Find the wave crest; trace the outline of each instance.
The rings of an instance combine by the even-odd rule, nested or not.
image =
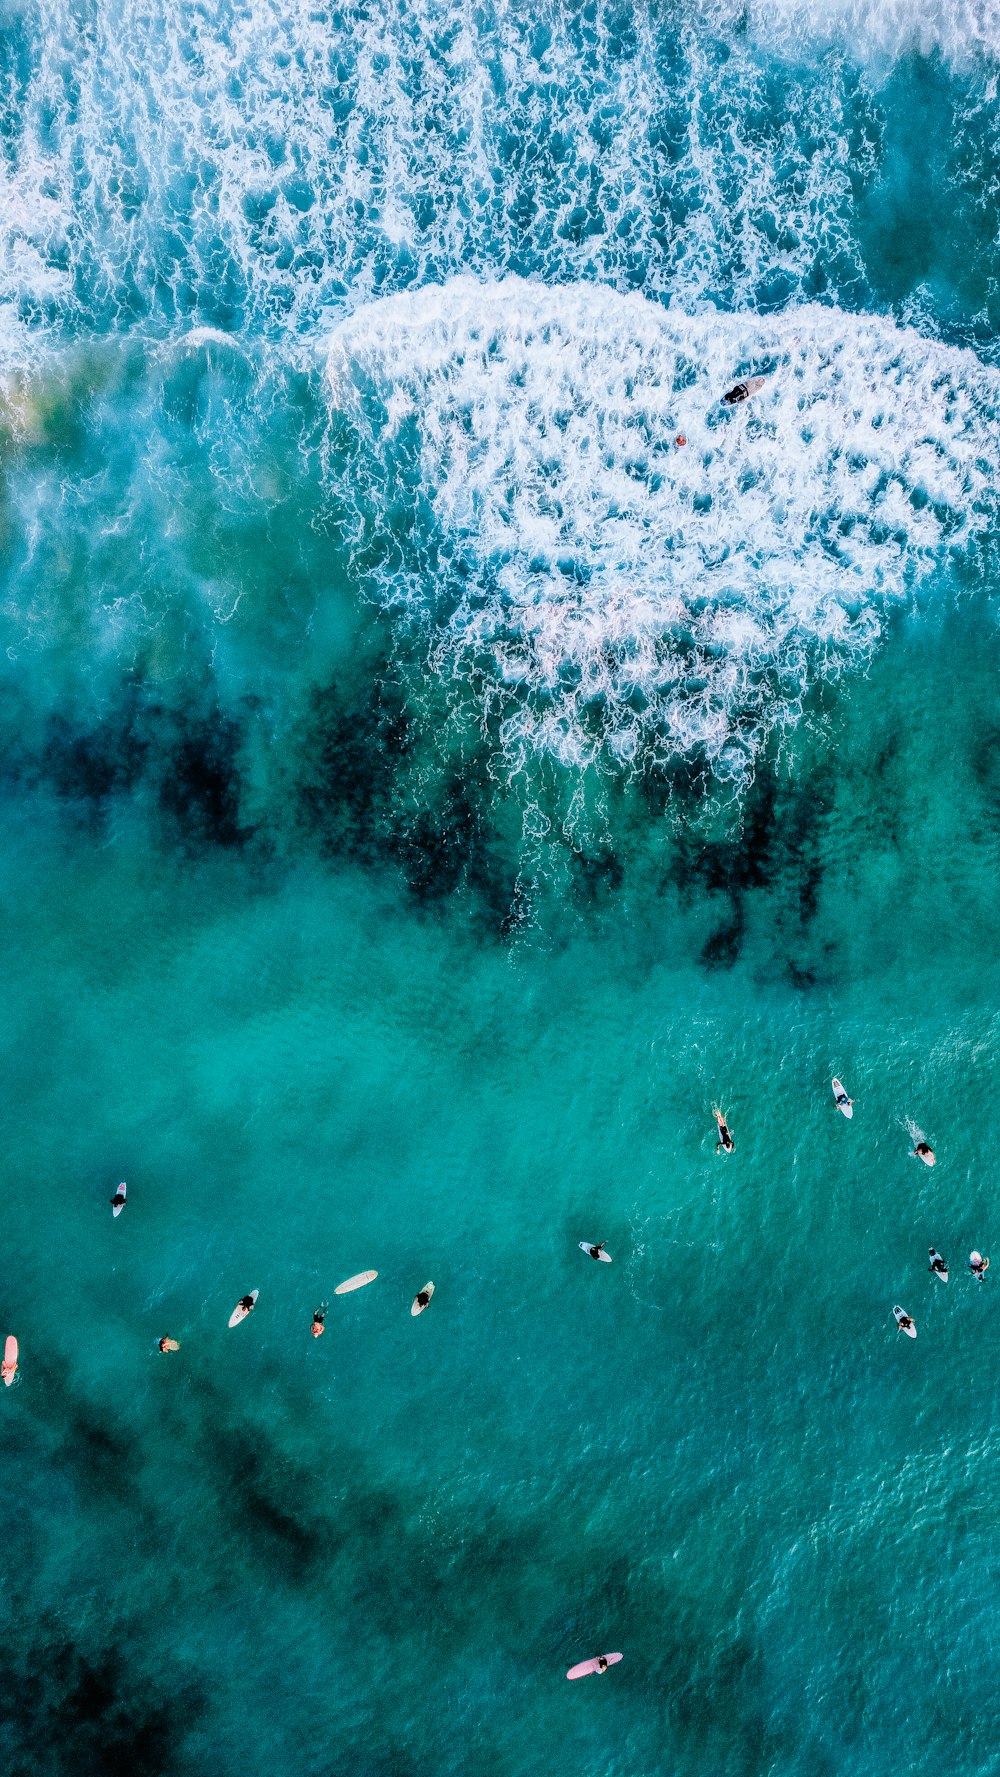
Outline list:
[[[436,669],[474,676],[512,764],[538,748],[577,764],[606,750],[623,762],[639,751],[707,756],[721,775],[742,775],[771,727],[794,720],[811,681],[864,657],[878,639],[885,611],[952,550],[963,548],[989,523],[1000,462],[992,423],[1000,407],[1000,377],[973,357],[878,319],[810,306],[780,317],[686,315],[590,285],[549,289],[513,277],[489,286],[468,278],[368,305],[334,330],[327,363],[333,403],[356,440],[338,482],[359,560],[377,597],[426,625]],[[764,372],[767,387],[742,409],[725,409],[719,396],[735,378]]]

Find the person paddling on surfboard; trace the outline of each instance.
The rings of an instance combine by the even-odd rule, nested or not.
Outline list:
[[[729,405],[736,405],[744,402],[763,387],[766,379],[762,377],[753,377],[737,383],[725,393],[722,398],[723,402]]]
[[[717,1121],[719,1140],[716,1145],[716,1153],[723,1151],[728,1154],[732,1152],[735,1144],[725,1118],[718,1106],[713,1106],[713,1113]]]
[[[985,1272],[989,1267],[989,1258],[982,1255],[975,1250],[970,1253],[970,1257],[968,1262],[970,1271],[980,1282],[984,1281]]]
[[[921,1159],[926,1166],[933,1167],[936,1163],[936,1157],[931,1147],[923,1138],[916,1142],[914,1147],[911,1151],[911,1156]]]
[[[930,1263],[928,1269],[944,1282],[948,1282],[948,1272],[947,1263],[942,1256],[932,1246],[929,1250]]]
[[[315,1311],[312,1319],[311,1330],[312,1335],[315,1339],[322,1335],[325,1329],[324,1324],[326,1312],[326,1305],[324,1304],[321,1308]]]

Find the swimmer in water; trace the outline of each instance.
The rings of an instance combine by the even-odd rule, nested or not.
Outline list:
[[[947,1282],[948,1272],[946,1261],[932,1246],[929,1250],[930,1265],[927,1269]]]
[[[989,1258],[982,1255],[975,1250],[970,1253],[970,1257],[968,1262],[970,1271],[980,1282],[984,1281],[985,1272],[989,1267]]]
[[[325,1303],[321,1308],[315,1311],[312,1318],[311,1329],[312,1336],[316,1338],[320,1337],[325,1330],[324,1326],[325,1316],[327,1311]]]
[[[180,1346],[178,1341],[168,1336],[159,1338],[158,1347],[161,1353],[175,1352],[179,1350]]]
[[[729,405],[735,405],[743,403],[764,386],[766,378],[760,377],[753,377],[737,383],[723,395],[722,400]]]
[[[716,1145],[716,1153],[723,1151],[727,1153],[732,1153],[735,1143],[722,1112],[717,1106],[713,1106],[713,1113],[717,1121],[719,1140]]]
[[[927,1167],[933,1167],[936,1163],[936,1156],[927,1142],[921,1138],[910,1152],[912,1157],[919,1157]]]
[[[678,447],[685,447],[687,443],[687,439],[685,435],[680,433],[675,436],[675,445]]]

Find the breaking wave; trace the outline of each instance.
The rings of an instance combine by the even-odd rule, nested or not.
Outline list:
[[[435,670],[476,681],[483,713],[513,765],[540,748],[566,762],[700,754],[722,775],[743,775],[772,727],[794,721],[810,683],[868,655],[890,607],[988,525],[995,501],[1000,376],[973,357],[877,318],[808,306],[779,317],[688,315],[590,285],[549,289],[514,277],[488,286],[467,277],[367,306],[335,328],[327,361],[332,404],[350,439],[334,429],[339,484],[358,564],[377,597],[426,630]],[[719,395],[738,376],[766,374],[764,391],[740,409],[725,408]]]

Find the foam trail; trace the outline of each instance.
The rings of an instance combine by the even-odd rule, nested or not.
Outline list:
[[[440,288],[370,304],[334,330],[327,363],[333,404],[360,442],[340,483],[375,595],[428,625],[438,667],[479,675],[484,722],[495,719],[512,762],[539,748],[575,764],[608,752],[622,762],[639,751],[708,756],[721,775],[743,775],[771,726],[794,720],[811,679],[863,658],[877,641],[884,613],[950,551],[966,546],[989,520],[1000,461],[993,428],[1000,409],[1000,377],[970,354],[941,346],[881,319],[810,307],[769,319],[737,315],[687,315],[592,286],[550,289],[514,278],[488,286],[460,277]],[[769,376],[765,391],[742,409],[725,410],[718,397],[734,378],[760,370]],[[390,528],[398,544],[378,563],[372,552]]]

